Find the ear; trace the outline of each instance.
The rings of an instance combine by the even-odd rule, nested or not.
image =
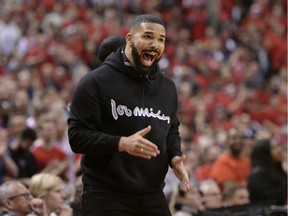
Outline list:
[[[9,210],[14,210],[14,204],[12,200],[6,199],[8,200],[4,200],[2,204],[3,206],[4,207]]]
[[[126,44],[131,47],[132,45],[132,35],[129,33],[127,33],[126,36]]]

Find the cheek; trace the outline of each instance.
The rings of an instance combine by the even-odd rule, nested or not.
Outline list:
[[[158,56],[162,56],[164,52],[165,48],[165,46],[161,46],[159,47],[160,55]]]
[[[165,45],[161,45],[163,46],[160,46],[160,48],[161,56],[163,54],[165,49]]]
[[[54,193],[56,194],[51,194],[47,197],[46,202],[48,206],[52,209],[58,209],[63,203],[63,199],[61,195],[62,194]]]
[[[131,43],[133,44],[132,48],[134,45],[134,47],[138,52],[143,49],[145,49],[146,45],[145,47],[145,43],[141,43],[133,41],[135,42]]]
[[[21,205],[23,209],[30,210],[30,206],[28,201],[24,200],[26,201],[21,202],[21,204],[19,205]]]

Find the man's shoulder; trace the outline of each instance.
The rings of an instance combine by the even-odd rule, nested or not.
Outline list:
[[[90,71],[91,72],[87,73],[93,77],[101,77],[110,76],[108,75],[115,72],[115,69],[108,64],[102,64],[102,65],[95,69]]]
[[[249,159],[244,157],[237,158],[232,155],[228,153],[224,153],[215,161],[220,164],[226,163],[224,164],[237,164],[241,163],[242,165],[242,163],[247,164],[245,163],[249,164]]]
[[[216,163],[222,162],[226,162],[231,160],[231,158],[229,154],[225,152],[221,154],[215,162],[215,163],[218,162]]]

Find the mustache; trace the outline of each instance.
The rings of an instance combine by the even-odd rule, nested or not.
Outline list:
[[[155,52],[159,55],[160,55],[160,51],[157,49],[146,49],[142,51],[145,52]]]

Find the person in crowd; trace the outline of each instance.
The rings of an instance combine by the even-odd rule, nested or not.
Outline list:
[[[45,207],[44,203],[41,199],[37,198],[33,198],[33,197],[28,189],[24,184],[17,180],[8,180],[0,186],[0,197],[1,211],[0,215],[3,216],[26,216],[33,213],[33,215],[42,216],[47,216],[46,208]]]
[[[19,172],[17,165],[10,156],[9,154],[8,147],[8,133],[6,129],[0,129],[0,185],[8,179],[17,177]]]
[[[179,121],[177,117],[177,95],[175,84],[159,70],[158,63],[164,53],[166,34],[165,25],[159,17],[148,15],[139,15],[133,20],[129,31],[126,35],[126,46],[109,55],[102,66],[87,74],[80,82],[74,93],[70,108],[70,114],[68,120],[69,127],[68,131],[71,148],[74,152],[84,154],[82,158],[83,184],[84,184],[82,205],[84,215],[166,215],[171,215],[166,199],[163,192],[164,181],[169,165],[173,168],[175,174],[181,182],[181,186],[184,191],[188,191],[189,185],[188,174],[184,166],[185,155],[180,150]],[[113,89],[109,87],[113,83]]]
[[[37,133],[38,139],[34,143],[31,150],[36,160],[37,165],[41,172],[49,172],[60,176],[66,180],[67,178],[68,160],[66,155],[64,151],[60,147],[56,145],[55,141],[56,137],[56,125],[54,120],[50,113],[47,113],[40,116],[37,121]]]
[[[206,211],[214,209],[217,209],[222,207],[222,196],[221,189],[215,180],[211,179],[206,179],[199,182],[199,190],[202,197],[202,204],[205,212]]]
[[[276,141],[269,139],[261,139],[256,141],[253,147],[251,157],[252,171],[248,178],[248,188],[250,195],[250,200],[252,204],[265,205],[282,205],[287,204],[287,174],[283,168],[282,165],[283,156],[282,151],[282,147]]]
[[[169,207],[171,212],[173,216],[196,216],[200,215],[204,208],[202,204],[201,196],[197,186],[191,183],[188,191],[186,192],[181,189],[180,185],[179,185],[173,189],[169,203]]]
[[[83,184],[81,180],[81,177],[78,177],[76,182],[75,185],[75,190],[74,197],[70,203],[69,204],[73,210],[73,216],[82,216],[82,208],[81,199],[83,192]]]
[[[13,146],[12,143],[9,147],[9,154],[10,156],[16,164],[18,168],[19,172],[17,178],[23,183],[26,185],[29,185],[30,177],[33,177],[32,176],[40,171],[39,167],[37,165],[36,160],[33,154],[30,150],[30,148],[33,144],[37,137],[36,132],[34,129],[28,127],[23,130],[22,131],[19,139],[13,141]]]
[[[126,42],[126,41],[125,37],[118,35],[110,35],[103,39],[103,40],[98,47],[98,48],[96,51],[90,66],[93,70],[100,66],[111,53],[116,51],[120,46],[124,46]]]
[[[237,206],[242,205],[246,205],[250,203],[249,196],[249,192],[247,186],[241,185],[234,185],[223,192],[223,206],[226,207]]]
[[[54,142],[58,148],[59,147],[66,155],[68,163],[69,164],[67,168],[67,181],[73,186],[76,182],[77,177],[81,175],[81,170],[80,166],[81,154],[75,154],[71,149],[68,138],[67,129],[68,131],[67,119],[62,112],[57,111],[55,112],[50,112],[51,116],[51,118],[55,121],[56,125],[56,138]]]
[[[105,60],[111,53],[116,51],[119,47],[124,46],[126,42],[125,37],[124,37],[117,35],[112,35],[107,37],[100,43],[98,51],[98,56],[99,60],[103,63]]]
[[[44,203],[47,213],[48,216],[71,216],[73,215],[73,211],[71,207],[69,205],[65,204],[64,194],[62,189],[63,185],[63,180],[58,176],[53,174],[47,173],[40,173],[32,176],[31,181],[29,187],[29,189],[31,193],[34,197],[42,199]]]
[[[214,163],[217,160],[221,153],[220,147],[216,145],[211,145],[204,147],[201,156],[200,164],[197,167],[195,173],[195,178],[197,181],[201,181],[207,179],[209,179],[211,175],[211,170]]]
[[[13,145],[13,142],[18,139],[21,135],[22,130],[26,128],[27,127],[26,120],[25,116],[20,114],[18,114],[16,115],[10,116],[8,123],[8,128],[7,126],[8,134],[8,145]]]
[[[250,159],[242,155],[243,143],[242,141],[243,137],[240,131],[236,130],[235,128],[231,128],[228,132],[227,139],[226,144],[227,142],[227,148],[225,152],[220,155],[218,159],[214,163],[211,170],[211,177],[217,182],[221,189],[223,191],[235,184],[240,184],[247,185],[247,178],[250,172]]]
[[[183,152],[185,152],[186,158],[184,165],[187,171],[189,176],[189,180],[193,182],[196,182],[195,177],[195,172],[199,163],[199,156],[198,149],[194,149],[190,148],[192,149],[185,149],[187,150],[182,149]],[[177,183],[178,185],[178,180]]]

